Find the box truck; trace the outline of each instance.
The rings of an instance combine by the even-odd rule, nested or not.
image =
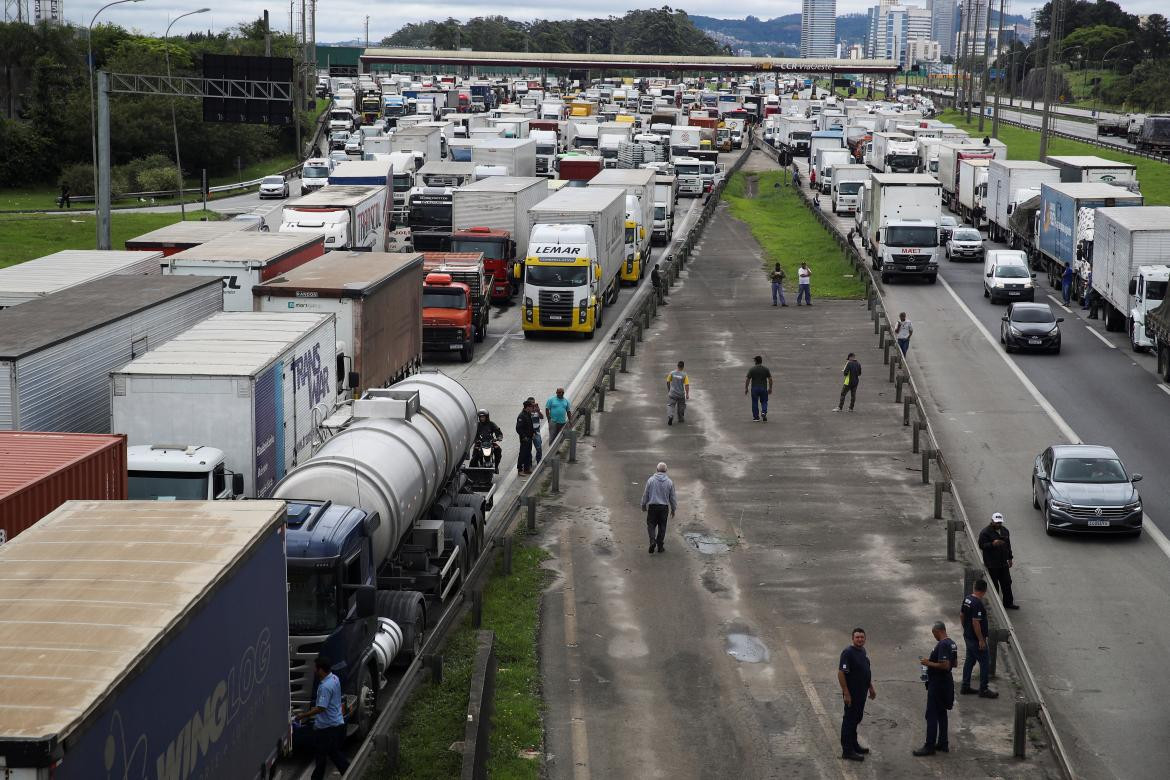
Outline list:
[[[83,283],[115,275],[159,275],[162,251],[65,250],[0,269],[0,309],[22,304]]]
[[[337,357],[336,373],[339,396],[357,397],[366,388],[387,386],[412,374],[421,367],[421,347],[422,297],[418,281],[424,270],[422,253],[334,252],[253,287],[255,310],[266,312],[305,312],[318,314],[331,313],[336,319],[337,341],[341,349]]]
[[[1157,308],[1166,297],[1167,284],[1170,279],[1170,206],[1145,206],[1120,208],[1098,208],[1095,217],[1091,284],[1102,302],[1106,329],[1112,331],[1127,330],[1133,351],[1143,351],[1155,344],[1146,331],[1147,314]]]
[[[604,160],[599,156],[572,152],[559,155],[557,167],[557,178],[572,182],[572,186],[583,186],[587,183],[604,168]]]
[[[960,179],[962,172],[959,164],[964,160],[995,159],[996,155],[993,149],[986,146],[960,142],[944,142],[938,146],[939,157],[938,162],[938,180],[941,185],[943,200],[953,212],[958,213],[960,209],[958,201]]]
[[[1041,187],[1041,201],[1038,213],[1037,250],[1032,263],[1048,273],[1050,285],[1059,289],[1065,266],[1072,265],[1077,274],[1073,292],[1075,297],[1080,298],[1093,255],[1095,211],[1102,207],[1132,207],[1144,205],[1142,196],[1116,186],[1098,183],[1043,183]]]
[[[483,140],[472,147],[472,161],[478,166],[504,166],[508,176],[519,177],[532,177],[536,175],[536,140],[529,138],[491,138]]]
[[[266,281],[322,255],[325,250],[323,233],[318,232],[311,234],[289,233],[250,233],[218,238],[166,258],[162,262],[163,275],[189,275],[222,279],[222,310],[227,311],[252,311],[252,286],[262,281]],[[325,189],[313,194],[319,196]]]
[[[918,170],[919,164],[917,141],[902,132],[874,132],[867,150],[865,162],[871,169],[880,173],[888,172],[895,173],[910,173]]]
[[[678,186],[677,179],[673,174],[656,173],[654,189],[654,217],[652,241],[664,245],[669,243],[673,233]]]
[[[113,276],[85,283],[0,312],[0,430],[63,431],[89,433],[110,433],[108,374],[222,308],[221,284],[218,279],[153,276]]]
[[[1072,156],[1050,155],[1046,157],[1045,162],[1059,170],[1061,182],[1072,183],[1098,183],[1109,184],[1126,188],[1130,184],[1137,186],[1136,165],[1110,160],[1096,156]]]
[[[99,500],[123,500],[127,498],[127,445],[125,435],[0,431],[0,461],[4,466],[0,471],[0,546],[67,501],[84,499]]]
[[[942,251],[939,238],[941,211],[939,183],[927,174],[889,174],[873,173],[863,189],[862,202],[863,243],[870,252],[873,268],[881,273],[882,282],[887,282],[894,277],[912,276],[925,278],[933,284],[937,279],[938,265]]]
[[[1010,235],[1010,217],[1018,205],[1038,195],[1042,184],[1054,184],[1060,182],[1060,171],[1055,167],[1042,162],[1027,160],[991,160],[988,166],[987,190],[985,204],[989,225],[989,236],[994,241],[1005,241]]]
[[[645,268],[650,259],[652,233],[654,217],[654,191],[656,171],[649,169],[611,169],[602,171],[590,181],[589,187],[603,187],[620,188],[629,196],[634,197],[633,201],[627,200],[626,209],[625,235],[626,255],[620,274],[621,281],[636,285],[645,273]]]
[[[285,572],[285,508],[283,502],[171,502],[69,501],[0,549],[0,617],[10,645],[35,643],[36,650],[13,655],[0,709],[0,763],[6,778],[86,780],[97,777],[210,777],[238,780],[272,776],[277,758],[289,745],[288,617]]]
[[[440,129],[436,127],[413,126],[398,128],[392,138],[391,146],[392,152],[413,152],[423,156],[425,162],[442,160],[442,142]]]
[[[385,185],[379,186],[330,184],[311,193],[289,201],[282,209],[282,220],[279,230],[280,234],[310,236],[324,235],[324,251],[384,251],[387,243],[387,228],[389,216],[388,189]]]
[[[818,154],[821,149],[830,150],[844,149],[844,140],[842,130],[817,130],[812,132],[810,137],[809,156],[810,166],[815,167],[818,158]]]
[[[532,226],[526,263],[523,295],[522,328],[525,335],[537,331],[581,332],[589,340],[603,323],[604,307],[616,302],[624,249],[625,191],[616,188],[564,188],[533,207],[530,214]]]
[[[452,218],[453,228],[450,245],[451,252],[478,252],[483,254],[485,268],[490,277],[490,295],[493,302],[508,302],[514,293],[514,280],[519,278],[516,267],[526,256],[530,231],[529,210],[549,195],[548,179],[540,177],[493,177],[481,180],[453,192]]]
[[[332,411],[336,397],[337,339],[333,314],[250,312],[216,314],[111,373],[108,392],[112,399],[112,430],[127,434],[130,445],[173,443],[214,446],[224,450],[228,471],[243,475],[244,496],[266,498],[283,475],[312,452],[317,423]],[[167,474],[160,468],[155,471],[159,480],[183,489],[181,475]],[[174,495],[181,499],[196,496]]]
[[[974,228],[982,229],[985,219],[985,211],[983,204],[986,194],[986,186],[988,179],[988,166],[991,160],[987,159],[978,159],[974,160],[961,160],[960,167],[958,198],[960,219],[970,223]]]
[[[830,179],[830,196],[831,206],[835,214],[844,214],[856,212],[860,201],[860,192],[864,184],[870,177],[871,173],[867,166],[859,164],[838,164],[833,167]]]
[[[426,252],[424,256],[424,271],[422,291],[423,352],[457,353],[465,364],[474,358],[475,344],[484,341],[489,321],[488,278],[484,268],[483,254],[479,252]]]
[[[217,238],[257,230],[260,222],[256,221],[222,220],[220,221],[181,221],[164,226],[126,241],[125,246],[126,250],[161,252],[166,257]],[[98,250],[82,250],[96,253]]]
[[[817,173],[816,182],[817,187],[821,193],[827,194],[831,192],[832,178],[832,169],[838,165],[849,165],[852,161],[849,151],[841,146],[836,148],[821,148],[817,150],[815,157],[810,159]]]

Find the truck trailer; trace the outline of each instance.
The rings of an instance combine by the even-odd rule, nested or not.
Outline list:
[[[256,231],[260,223],[255,221],[227,220],[218,221],[181,221],[164,226],[126,241],[125,246],[126,250],[161,252],[165,257],[221,237],[246,232]]]
[[[1010,217],[1018,205],[1039,194],[1041,185],[1045,183],[1054,184],[1060,182],[1060,171],[1055,167],[1042,162],[1026,160],[991,160],[988,167],[987,190],[985,204],[989,225],[989,236],[994,241],[1006,241],[1010,234]]]
[[[385,185],[330,184],[290,201],[282,208],[282,221],[278,232],[282,234],[317,236],[324,233],[324,251],[384,251],[387,243],[387,227],[392,203],[389,199],[389,188]]]
[[[288,616],[285,577],[285,508],[282,502],[175,502],[69,501],[0,549],[0,621],[10,646],[35,641],[36,650],[12,658],[0,709],[0,765],[11,780],[90,780],[97,777],[210,777],[239,780],[274,776],[276,760],[289,746]]]
[[[1073,156],[1049,155],[1044,162],[1054,167],[1060,172],[1060,181],[1067,183],[1100,183],[1113,185],[1125,188],[1130,184],[1137,186],[1136,166],[1091,155]]]
[[[626,257],[619,275],[623,282],[636,285],[645,273],[645,269],[650,260],[652,232],[654,217],[654,190],[656,171],[649,169],[609,169],[601,172],[590,181],[589,187],[601,187],[620,188],[629,196],[633,197],[634,201],[627,200],[625,231]]]
[[[159,275],[162,251],[63,250],[47,256],[0,268],[0,309],[22,304],[83,283],[115,275]]]
[[[336,252],[326,255],[253,288],[255,310],[266,312],[306,312],[318,314],[332,313],[336,317],[337,339],[342,351],[337,356],[338,397],[356,397],[366,388],[388,386],[414,373],[421,367],[422,321],[422,296],[418,282],[423,272],[422,253]]]
[[[227,312],[211,317],[111,374],[113,430],[127,434],[131,446],[173,443],[216,446],[225,452],[228,472],[243,475],[244,496],[266,498],[286,472],[311,454],[317,432],[315,423],[332,411],[336,397],[336,326],[333,314],[249,312]],[[181,493],[197,482],[194,476],[166,473],[162,464],[132,463],[130,470],[155,473],[161,490],[173,490],[175,499],[195,498]]]
[[[515,268],[527,255],[530,230],[529,210],[549,195],[548,179],[540,177],[498,177],[492,176],[456,190],[453,194],[452,214],[453,228],[450,247],[452,252],[483,252],[485,268],[491,278],[491,298],[493,302],[508,302],[514,293],[514,279],[519,278]]]
[[[90,433],[110,433],[109,373],[222,309],[222,286],[218,279],[153,276],[111,276],[73,287],[0,312],[0,430],[51,431]]]
[[[1167,284],[1170,279],[1170,206],[1143,206],[1120,208],[1098,208],[1095,214],[1092,269],[1092,288],[1101,299],[1106,329],[1110,331],[1126,331],[1133,350],[1139,352],[1154,346],[1154,341],[1146,333],[1147,314],[1159,306],[1166,297]]]
[[[1131,207],[1144,205],[1142,196],[1116,186],[1097,183],[1071,183],[1049,184],[1041,184],[1041,201],[1037,216],[1036,244],[1032,262],[1048,274],[1050,285],[1059,289],[1066,265],[1072,265],[1076,271],[1078,280],[1073,291],[1075,297],[1080,297],[1082,280],[1087,279],[1087,269],[1092,262],[1095,210],[1102,207]]]

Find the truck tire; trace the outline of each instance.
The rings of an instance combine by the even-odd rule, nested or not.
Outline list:
[[[466,576],[472,564],[473,559],[471,553],[467,529],[466,525],[460,520],[444,520],[444,536],[448,545],[459,548],[457,563],[459,567],[461,584],[466,580]]]
[[[474,330],[474,341],[477,343],[482,343],[486,336],[487,324],[486,322],[481,326],[477,326]]]
[[[474,357],[475,350],[474,340],[466,344],[462,349],[460,353],[460,358],[463,363],[469,363]]]
[[[1159,344],[1157,348],[1158,350],[1158,361],[1157,372],[1165,381],[1170,382],[1170,345],[1166,344]]]
[[[482,510],[474,506],[451,505],[444,512],[442,518],[445,522],[458,522],[463,524],[466,529],[471,560],[477,560],[482,551],[482,529],[480,520],[482,516]]]
[[[391,664],[394,668],[407,666],[421,652],[426,628],[426,613],[424,596],[418,591],[380,591],[377,596],[377,611],[379,616],[388,618],[398,625],[403,635],[402,648]]]
[[[1119,332],[1125,330],[1125,319],[1122,314],[1110,305],[1106,305],[1105,310],[1105,322],[1106,330],[1110,332]]]
[[[355,735],[358,739],[364,741],[370,732],[378,714],[378,689],[374,682],[373,675],[368,666],[363,666],[359,675],[357,686],[354,690],[356,696]]]

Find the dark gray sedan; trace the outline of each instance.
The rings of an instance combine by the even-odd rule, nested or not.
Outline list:
[[[1046,533],[1050,535],[1060,532],[1108,533],[1137,536],[1141,533],[1143,514],[1141,498],[1133,484],[1143,479],[1141,474],[1129,474],[1113,449],[1102,445],[1055,445],[1043,451],[1035,460],[1032,478],[1033,505],[1043,514]]]
[[[1059,353],[1061,348],[1061,334],[1059,324],[1064,319],[1056,317],[1047,303],[1018,302],[1010,304],[1007,311],[1001,319],[1001,329],[1000,340],[1008,353],[1016,349],[1025,350],[1041,350]]]

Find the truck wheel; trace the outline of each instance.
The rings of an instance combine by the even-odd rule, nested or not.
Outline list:
[[[377,690],[373,680],[373,676],[368,666],[364,666],[361,671],[356,691],[356,735],[359,740],[364,740],[370,732],[378,714]]]
[[[937,274],[933,274],[928,276],[928,283],[933,284],[937,283]]]
[[[459,547],[458,563],[461,582],[465,580],[472,561],[469,538],[466,525],[461,520],[444,520],[444,535],[447,543],[453,547]]]
[[[473,341],[466,344],[460,352],[461,361],[465,363],[471,362],[474,356],[475,349],[474,345],[474,341]]]
[[[482,510],[478,511],[475,506],[459,505],[455,504],[446,508],[443,514],[443,521],[462,523],[466,530],[471,561],[479,558],[482,548],[482,539],[479,520]],[[482,498],[480,504],[482,508]]]
[[[405,667],[421,652],[426,628],[425,600],[422,594],[415,591],[379,591],[377,599],[377,607],[378,615],[389,619],[399,626],[403,634],[402,648],[390,664],[395,667]]]

